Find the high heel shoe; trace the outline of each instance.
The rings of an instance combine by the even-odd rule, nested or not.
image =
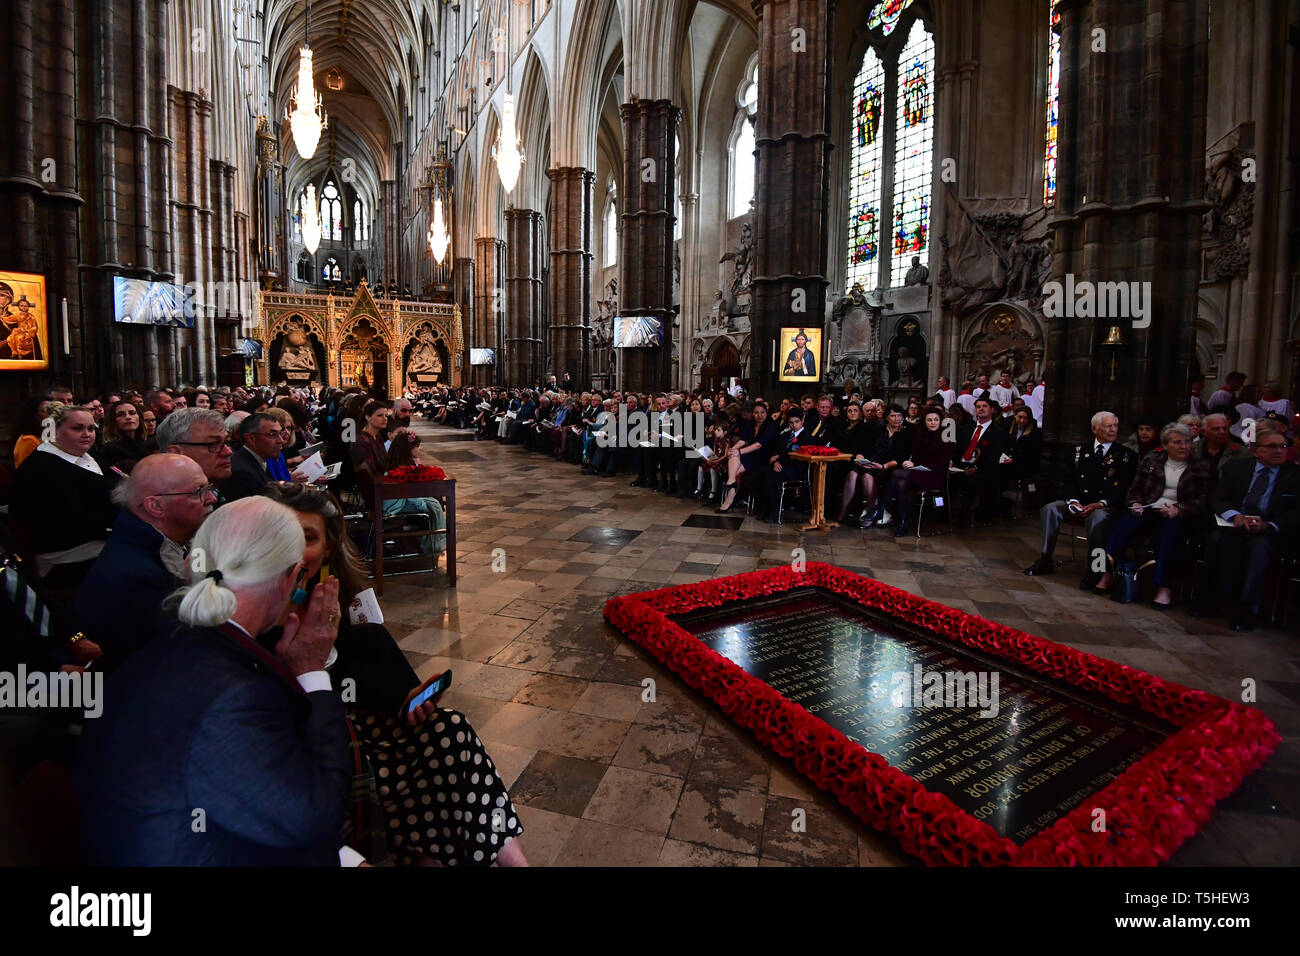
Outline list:
[[[725,507],[721,506],[715,510],[718,513],[726,513],[734,510],[738,502],[738,493],[733,495],[730,504]],[[721,501],[727,501],[727,492],[736,492],[737,485],[733,483],[729,483],[724,486]]]

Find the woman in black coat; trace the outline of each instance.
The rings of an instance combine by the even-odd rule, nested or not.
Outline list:
[[[1031,480],[1038,474],[1043,443],[1043,432],[1037,426],[1031,412],[1027,409],[1020,409],[1015,413],[1012,426],[1009,432],[1005,453],[1011,460],[1000,465],[1000,473],[1003,490],[1019,481]]]
[[[841,508],[846,512],[860,488],[863,498],[862,527],[870,527],[879,517],[877,500],[881,488],[886,485],[891,471],[909,458],[911,450],[911,430],[904,420],[904,410],[896,404],[891,404],[886,410],[886,423],[874,433],[872,440],[864,453],[855,454],[851,471],[845,483],[845,493]]]
[[[144,439],[143,409],[131,402],[122,401],[115,404],[109,409],[105,419],[104,432],[105,443],[94,456],[105,472],[117,466],[121,471],[129,473],[136,462],[156,451],[154,441]]]

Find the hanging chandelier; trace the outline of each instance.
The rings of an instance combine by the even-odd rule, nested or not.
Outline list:
[[[310,33],[310,1],[307,5],[307,30],[300,55],[296,88],[291,95],[286,117],[289,121],[296,149],[303,159],[309,159],[314,155],[322,131],[328,122],[321,97],[315,89],[313,77],[313,54],[309,45]]]
[[[322,236],[322,230],[314,185],[309,184],[300,202],[300,222],[304,246],[309,254],[314,255],[319,247]]]
[[[438,265],[442,264],[447,254],[451,239],[447,229],[444,214],[443,200],[440,196],[435,199],[433,220],[428,233],[430,251]]]
[[[507,91],[504,98],[503,109],[503,120],[492,153],[497,166],[500,180],[505,191],[509,194],[517,183],[520,171],[525,159],[521,138],[516,127],[515,105],[512,90],[512,72],[509,51],[509,9],[507,9],[507,29],[504,42],[505,71],[507,76]]]
[[[498,138],[493,150],[493,157],[497,165],[499,176],[503,187],[508,194],[516,185],[525,158],[522,146],[522,140],[516,129],[514,99],[512,93],[506,92],[503,108],[503,122],[498,134]]]

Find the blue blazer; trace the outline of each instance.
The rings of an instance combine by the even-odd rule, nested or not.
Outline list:
[[[163,600],[184,582],[175,579],[162,562],[160,555],[164,535],[125,508],[119,512],[106,546],[92,566],[77,593],[74,607],[78,627],[105,651],[102,666],[112,669],[154,636]]]
[[[343,703],[335,690],[305,694],[278,671],[264,666],[254,653],[218,629],[177,627],[137,651],[106,683],[101,717],[87,720],[77,764],[78,801],[87,863],[114,866],[338,866],[353,770]]]

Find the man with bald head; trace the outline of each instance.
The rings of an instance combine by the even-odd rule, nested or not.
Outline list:
[[[81,630],[104,649],[103,665],[110,669],[150,639],[164,598],[185,581],[188,544],[217,501],[215,489],[196,460],[182,455],[162,453],[142,459],[112,493],[120,510],[108,541],[78,590],[75,610]]]

